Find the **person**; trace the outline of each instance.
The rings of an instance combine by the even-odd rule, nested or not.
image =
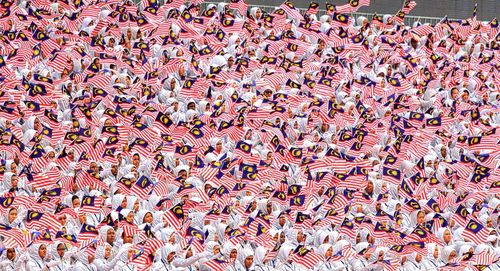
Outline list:
[[[410,271],[423,270],[422,255],[417,253],[412,253],[412,254],[407,256],[404,265],[404,269],[408,271]]]
[[[114,266],[112,266],[114,271],[123,270],[137,270],[137,266],[136,265],[132,263],[132,261],[134,254],[133,244],[132,244],[128,242],[126,243],[125,243],[120,247],[120,251],[116,254],[116,261]]]
[[[241,267],[242,268],[238,270],[245,271],[253,271],[255,270],[254,261],[254,251],[250,248],[242,248],[238,254],[238,255],[240,259]]]
[[[435,270],[439,267],[440,251],[439,246],[434,243],[429,243],[427,246],[427,253],[425,261],[422,262],[422,270],[430,271],[431,270]]]
[[[95,258],[93,262],[97,270],[109,271],[113,270],[114,267],[120,259],[122,255],[123,254],[128,253],[127,251],[123,250],[119,251],[113,258],[111,245],[108,243],[106,243],[102,246],[98,246],[96,250]]]
[[[453,246],[444,246],[444,247],[441,253],[441,257],[439,261],[439,266],[445,266],[449,264],[456,256],[456,251]]]
[[[326,270],[343,270],[345,267],[337,262],[332,260],[333,252],[333,246],[330,244],[323,244],[319,246],[318,250],[319,254],[323,256],[325,260],[316,264],[315,270],[321,271]]]
[[[66,244],[62,242],[55,242],[52,246],[50,246],[51,250],[50,252],[53,260],[51,261],[55,261],[56,265],[52,265],[49,269],[49,271],[62,271],[67,269],[71,266],[70,259],[73,254],[73,253],[67,248],[71,246]]]
[[[0,266],[2,270],[9,271],[20,270],[22,266],[23,262],[23,259],[20,259],[19,253],[18,249],[14,248],[7,248],[0,259]]]
[[[73,268],[73,270],[78,271],[97,271],[97,269],[93,262],[94,262],[94,256],[92,256],[89,252],[84,250],[85,251],[80,251],[77,255],[77,261]]]
[[[293,252],[294,248],[293,245],[284,243],[281,247],[278,252],[277,259],[279,262],[277,266],[275,268],[279,270],[290,271],[301,271],[306,269],[292,261],[290,257]]]
[[[443,242],[445,246],[449,246],[454,244],[454,243],[450,229],[446,228],[440,228],[437,233],[436,236]]]
[[[209,252],[205,252],[194,255],[190,255],[183,259],[177,255],[178,253],[174,245],[168,244],[160,249],[159,255],[155,258],[155,262],[152,267],[152,270],[187,270],[190,266],[194,265],[197,261],[205,259],[211,255],[213,255]]]
[[[24,267],[26,270],[33,271],[40,271],[48,269],[48,268],[45,262],[45,259],[47,255],[47,246],[44,244],[39,244],[34,244],[29,248],[29,252],[28,257],[24,258],[25,262],[24,263]]]
[[[362,255],[363,256],[352,260],[353,261],[352,265],[354,270],[365,270],[369,268],[369,262],[368,260],[372,257],[372,253],[369,249],[370,244],[367,242],[360,242],[362,243],[358,243],[355,247],[355,250],[357,253]]]

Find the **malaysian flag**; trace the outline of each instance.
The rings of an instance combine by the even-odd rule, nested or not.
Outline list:
[[[98,214],[100,211],[102,207],[103,202],[104,202],[102,198],[94,196],[90,196],[84,195],[81,201],[81,205],[79,211],[81,213],[85,213]]]
[[[50,229],[54,230],[58,230],[58,228],[59,222],[49,213],[45,213],[34,211],[28,210],[27,215],[26,222],[28,227],[32,228],[36,228],[40,230]]]
[[[315,2],[311,2],[309,5],[308,10],[307,8],[306,14],[316,14],[318,12],[319,8],[319,4]]]
[[[350,1],[346,4],[338,6],[335,6],[335,8],[336,12],[345,13],[350,13],[357,12],[357,10],[363,6],[369,6],[370,4],[370,0],[348,0]]]
[[[486,243],[487,237],[488,239],[489,234],[488,230],[480,223],[473,219],[470,219],[465,228],[463,232],[463,236],[477,245]]]
[[[152,191],[152,190],[154,186],[153,182],[148,178],[145,176],[141,176],[137,181],[131,188],[131,192],[143,200],[147,198]]]
[[[95,239],[97,236],[98,238],[98,233],[97,229],[93,226],[85,223],[83,223],[81,227],[80,232],[78,235],[78,242],[86,240]]]
[[[293,3],[289,1],[286,1],[279,7],[285,11],[287,15],[294,19],[298,21],[301,21],[302,19],[303,18],[298,9],[296,9]]]
[[[417,5],[416,1],[410,0],[405,0],[405,2],[402,9],[400,10],[402,11],[406,14],[409,14]]]
[[[323,257],[315,252],[303,246],[298,246],[294,251],[291,260],[302,265],[306,268],[310,270],[311,269],[319,262],[324,261],[324,257]]]
[[[244,0],[230,0],[229,7],[229,8],[237,10],[241,16],[246,16],[247,14],[247,10],[248,6],[245,2]]]
[[[181,204],[178,204],[166,211],[163,217],[165,218],[169,225],[173,226],[175,229],[179,229],[183,227],[182,226],[184,219],[184,212]]]

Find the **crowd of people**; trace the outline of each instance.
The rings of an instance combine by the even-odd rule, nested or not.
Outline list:
[[[271,12],[248,6],[243,0],[207,5],[199,1],[172,0],[159,5],[156,0],[143,0],[136,4],[128,0],[5,0],[0,6],[0,175],[0,270],[92,270],[228,270],[232,271],[301,270],[499,270],[500,150],[497,126],[500,122],[499,99],[500,73],[498,20],[483,22],[473,17],[457,21],[444,18],[439,23],[404,25],[404,18],[417,3],[408,0],[396,15],[353,17],[352,13],[370,1],[354,1],[338,6],[327,4],[326,14],[320,16],[316,2],[302,12],[288,1]]]

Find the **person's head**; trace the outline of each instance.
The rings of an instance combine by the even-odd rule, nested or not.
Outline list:
[[[80,207],[80,198],[78,196],[74,195],[72,198],[72,202],[73,208],[77,208]]]
[[[18,179],[17,175],[12,175],[11,180],[11,187],[14,188],[18,188]]]
[[[367,186],[366,184],[365,192],[369,194],[372,194],[374,189],[374,186],[372,181],[368,181]]]
[[[232,56],[227,59],[227,64],[230,69],[233,65],[234,63],[234,58]]]
[[[245,137],[244,139],[247,140],[251,140],[252,136],[252,130],[250,129],[246,132]]]
[[[453,100],[457,99],[459,91],[458,88],[455,87],[451,89],[451,97]]]
[[[45,259],[45,258],[47,254],[47,249],[45,244],[43,244],[39,247],[38,251],[38,255],[39,255],[41,259]]]
[[[231,260],[235,260],[237,257],[238,253],[237,252],[237,248],[236,250],[235,248],[231,250],[230,254],[230,258]]]
[[[273,156],[274,157],[272,152],[268,152],[266,157],[267,161],[269,161],[273,160]]]
[[[273,237],[273,241],[278,242],[279,238],[279,232],[275,232],[277,233],[272,236]]]
[[[448,229],[447,228],[444,232],[443,239],[445,242],[446,243],[450,243],[450,242],[452,238],[451,231]]]
[[[106,245],[104,251],[105,254],[104,255],[105,259],[109,259],[111,256],[111,247],[110,245]]]
[[[140,155],[137,153],[133,155],[132,160],[132,164],[137,167],[139,167],[140,159]]]
[[[13,223],[14,220],[17,219],[18,215],[17,209],[13,208],[11,208],[8,213],[8,221],[9,223]]]
[[[186,170],[183,169],[179,171],[179,177],[184,180],[187,179],[187,175],[188,175]]]
[[[57,254],[62,258],[64,255],[66,251],[66,247],[65,247],[64,243],[59,243],[56,248],[57,250]]]
[[[456,257],[456,251],[453,249],[450,253],[448,259],[448,261],[450,261]]]
[[[385,253],[383,250],[380,250],[377,257],[378,261],[382,261],[384,259]]]
[[[207,192],[211,189],[213,188],[211,184],[210,183],[206,183],[204,187],[205,192]]]
[[[128,198],[124,197],[120,206],[121,208],[125,209],[127,206],[127,199]]]
[[[257,207],[257,201],[255,200],[254,199],[251,203],[251,208],[250,208],[252,211],[256,209]]]
[[[124,232],[123,237],[123,243],[132,243],[133,241],[133,236],[130,235],[126,235]]]
[[[469,99],[469,92],[468,90],[464,90],[463,94],[462,95],[462,101],[467,102]]]
[[[418,263],[420,263],[422,259],[422,255],[418,253],[417,253],[415,257],[415,261]]]
[[[117,175],[118,171],[118,165],[112,165],[111,168],[111,173],[115,176]]]
[[[40,121],[39,118],[35,118],[34,123],[34,128],[35,130],[39,130],[41,127]]]
[[[134,217],[134,212],[130,211],[127,215],[126,217],[126,221],[130,223],[133,223]]]
[[[217,152],[221,152],[222,150],[222,140],[218,140],[216,144],[215,149]]]
[[[153,216],[151,212],[147,212],[144,216],[143,221],[143,223],[150,223],[150,225],[153,221]]]
[[[272,211],[272,202],[270,201],[269,200],[266,204],[266,210],[269,215]]]
[[[8,248],[6,252],[7,252],[7,259],[11,261],[14,261],[16,257],[16,252],[14,248]]]
[[[188,249],[186,253],[186,259],[192,257],[193,256],[193,252],[192,249]]]
[[[333,256],[333,248],[331,245],[327,250],[325,254],[325,258],[328,258]]]
[[[325,190],[325,186],[322,185],[322,187],[321,185],[317,192],[318,197],[319,196],[322,196],[324,194]]]
[[[446,157],[447,153],[447,151],[446,146],[442,146],[440,150],[440,152],[442,156],[442,157]]]
[[[12,127],[12,121],[10,120],[5,120],[5,128],[7,129]]]
[[[85,223],[86,221],[86,219],[87,217],[85,212],[80,212],[78,215],[78,219],[81,224]]]
[[[300,229],[297,233],[297,242],[301,243],[303,243],[301,242],[305,240],[304,235],[304,234]]]
[[[215,245],[213,248],[213,255],[216,255],[220,253],[220,247],[219,245]]]
[[[69,150],[67,154],[70,161],[74,161],[74,157],[75,159],[74,155],[74,151],[73,150]]]
[[[92,161],[89,166],[89,171],[90,169],[91,173],[98,173],[99,171],[99,170],[98,166],[96,162]]]
[[[257,9],[255,13],[255,17],[257,17],[254,19],[260,19],[262,14],[262,11],[259,9]]]
[[[491,228],[493,228],[494,227],[492,218],[490,217],[489,216],[486,220],[486,227]]]
[[[420,210],[422,211],[418,211],[417,216],[417,224],[421,225],[424,224],[425,221],[424,217],[425,219],[425,215],[424,211]]]
[[[280,214],[280,215],[278,219],[278,222],[280,226],[283,226],[286,222],[286,217],[284,213]]]
[[[418,45],[418,41],[417,40],[412,38],[410,42],[411,42],[411,44],[412,48],[416,49]]]
[[[369,235],[367,237],[367,242],[373,245],[375,242],[375,238],[373,236]]]
[[[134,212],[138,212],[140,208],[140,203],[138,199],[136,199],[133,206],[133,210]]]
[[[67,220],[67,219],[66,215],[61,215],[60,217],[59,215],[57,219],[61,225],[62,226],[64,226],[66,224]]]
[[[244,261],[245,268],[247,268],[247,269],[251,267],[253,263],[253,255],[250,255],[246,257]]]
[[[11,163],[10,167],[10,171],[15,174],[17,174],[17,165],[15,163]]]
[[[110,228],[106,233],[106,242],[110,244],[114,244],[113,243],[115,240],[115,230],[112,228]]]
[[[284,231],[283,230],[280,234],[280,242],[281,244],[285,243],[286,239],[286,236]]]
[[[176,252],[174,251],[170,251],[172,252],[168,253],[167,258],[167,262],[169,262],[169,263],[173,261],[175,257]]]

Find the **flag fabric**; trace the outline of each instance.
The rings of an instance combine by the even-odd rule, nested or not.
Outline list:
[[[466,238],[477,244],[485,243],[488,238],[489,234],[489,233],[485,227],[478,222],[471,218],[465,227],[464,233],[463,233]]]
[[[370,4],[370,0],[349,0],[347,4],[341,5],[339,6],[335,6],[335,10],[340,13],[350,13],[357,12],[358,9],[364,6],[369,6]]]
[[[102,1],[34,0],[24,4],[4,0],[0,5],[0,188],[1,242],[6,249],[16,248],[18,262],[33,247],[63,242],[69,252],[95,254],[108,242],[109,225],[116,231],[114,243],[129,247],[130,255],[120,268],[133,270],[168,269],[163,261],[174,246],[193,253],[192,269],[213,270],[239,269],[225,248],[237,247],[238,261],[243,264],[250,254],[265,269],[356,269],[366,254],[385,250],[384,256],[365,268],[400,270],[407,268],[401,257],[414,253],[425,254],[430,243],[442,246],[450,235],[456,245],[465,242],[494,245],[494,225],[498,215],[500,187],[498,117],[499,56],[500,36],[497,18],[479,21],[481,6],[477,2],[470,18],[404,25],[419,1],[404,0],[396,15],[359,18],[359,12],[376,1],[350,0],[325,3],[323,11],[317,2],[297,4],[287,0],[272,11],[236,0],[217,6],[198,0],[186,4],[181,0]],[[499,263],[493,248],[456,257],[441,269],[479,269]],[[373,245],[353,244],[352,239],[377,239]],[[280,267],[277,255],[290,257]]]

